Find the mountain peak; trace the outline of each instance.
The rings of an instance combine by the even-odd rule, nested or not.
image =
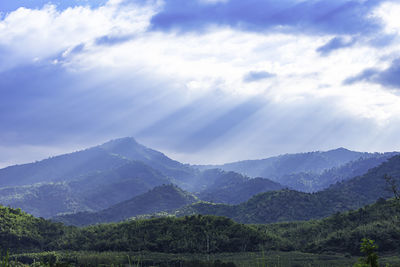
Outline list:
[[[341,147],[334,149],[330,150],[330,151],[345,152],[352,152],[352,151],[343,147]]]
[[[123,145],[139,145],[139,143],[134,139],[136,138],[130,137],[123,137],[121,138],[113,139],[99,146],[102,147],[107,147]]]

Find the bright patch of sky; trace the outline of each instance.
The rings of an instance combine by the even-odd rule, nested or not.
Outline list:
[[[400,53],[399,49],[400,5],[394,1],[362,1],[352,0],[330,1],[267,1],[263,0],[189,1],[185,0],[145,1],[67,1],[63,2],[31,1],[16,7],[14,0],[0,3],[0,125],[0,166],[35,160],[57,153],[68,152],[122,136],[133,136],[146,145],[162,151],[181,161],[195,163],[216,163],[281,154],[343,147],[364,151],[391,151],[400,149],[400,94]]]

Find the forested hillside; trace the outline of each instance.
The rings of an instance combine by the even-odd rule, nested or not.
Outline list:
[[[68,225],[82,226],[92,224],[110,222],[118,222],[138,215],[155,213],[157,212],[173,210],[192,203],[199,200],[193,195],[173,185],[161,185],[163,186],[158,186],[145,193],[128,200],[121,202],[106,209],[96,212],[81,212],[73,214],[55,217],[53,220],[62,222]]]
[[[325,219],[305,222],[297,222],[260,225],[241,225],[228,218],[198,215],[179,218],[170,217],[141,220],[135,220],[118,223],[104,224],[82,228],[66,227],[58,223],[54,223],[25,214],[19,210],[0,207],[1,216],[0,243],[3,249],[9,248],[12,252],[31,251],[60,250],[101,251],[152,251],[172,253],[200,253],[231,252],[269,250],[298,251],[315,253],[328,252],[335,252],[359,254],[359,243],[362,238],[375,239],[379,247],[379,251],[392,253],[400,249],[400,205],[399,200],[392,199],[386,201],[382,199],[376,203],[357,210],[335,214]]]
[[[236,221],[244,223],[267,223],[285,221],[306,220],[320,218],[328,216],[337,212],[358,208],[374,202],[379,198],[388,198],[393,196],[393,192],[388,190],[388,186],[384,178],[386,174],[390,176],[400,185],[400,156],[394,156],[379,166],[370,170],[365,175],[359,176],[344,182],[335,184],[327,189],[316,193],[306,193],[290,190],[285,190],[269,192],[256,195],[246,202],[233,206],[221,204],[205,203],[196,203],[177,210],[175,214],[179,216],[194,214],[206,214],[224,216],[230,217]]]
[[[254,179],[231,171],[227,172],[220,169],[211,169],[201,172],[196,178],[195,183],[193,183],[193,187],[198,193],[199,198],[202,200],[208,201],[216,203],[237,204],[246,201],[253,196],[259,193],[264,192],[278,190],[283,188],[283,186],[268,179],[260,178],[256,178]]]

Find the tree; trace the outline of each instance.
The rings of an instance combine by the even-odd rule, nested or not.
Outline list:
[[[384,178],[388,187],[388,190],[392,192],[393,193],[396,200],[400,200],[400,192],[395,179],[393,177],[386,174],[385,173]]]
[[[366,254],[365,257],[359,259],[359,262],[354,265],[354,267],[378,267],[378,258],[379,258],[376,252],[377,248],[378,250],[378,245],[376,245],[374,240],[366,239],[368,238],[363,238],[362,241],[360,251],[365,254]]]

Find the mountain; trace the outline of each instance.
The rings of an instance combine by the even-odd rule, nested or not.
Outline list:
[[[200,169],[220,168],[226,171],[234,171],[252,177],[264,177],[299,191],[310,192],[318,191],[326,188],[333,183],[366,173],[369,169],[377,166],[389,158],[398,154],[397,152],[383,153],[374,153],[356,152],[341,148],[324,152],[314,152],[294,154],[289,154],[258,160],[249,160],[219,165],[212,165],[196,166]]]
[[[0,203],[13,207],[18,207],[31,214],[42,217],[47,218],[55,216],[61,213],[68,213],[82,211],[97,211],[146,192],[156,186],[162,185],[170,182],[168,178],[145,164],[140,162],[131,161],[121,166],[107,171],[95,173],[80,177],[75,180],[66,182],[50,183],[42,183],[31,185],[0,188]]]
[[[160,152],[148,148],[138,143],[132,138],[128,137],[113,140],[94,147],[68,154],[56,156],[33,163],[11,166],[0,170],[0,203],[14,207],[20,207],[24,210],[35,215],[48,218],[61,213],[67,213],[81,211],[97,211],[146,192],[156,186],[175,182],[181,185],[189,184],[195,178],[199,171],[189,166],[170,159]]]
[[[99,146],[102,149],[113,155],[118,155],[130,160],[140,161],[159,171],[165,175],[173,178],[175,182],[185,184],[186,181],[194,176],[197,172],[197,170],[189,166],[176,161],[169,158],[162,153],[158,151],[148,148],[136,142],[135,138],[128,137],[112,140]]]
[[[29,185],[44,182],[56,182],[74,179],[75,178],[89,173],[108,170],[123,165],[129,161],[120,156],[111,154],[104,150],[98,147],[95,147],[72,153],[49,158],[38,162],[12,166],[0,169],[0,187],[12,186]]]
[[[366,158],[361,158],[347,163],[338,167],[334,167],[326,170],[321,173],[305,172],[284,175],[279,178],[280,183],[296,190],[307,192],[316,192],[327,188],[331,185],[351,178],[365,174],[368,170],[378,166],[392,157],[398,154],[394,152],[392,153],[382,153],[384,154],[375,153]]]
[[[231,205],[207,203],[196,203],[177,210],[175,214],[179,216],[194,214],[205,214],[222,216],[226,216],[231,218],[238,222],[245,223],[269,223],[273,222],[303,220],[315,219],[325,217],[338,212],[355,209],[374,202],[379,198],[386,198],[390,197],[394,194],[387,190],[387,185],[384,176],[389,174],[400,185],[400,155],[391,158],[380,165],[370,170],[365,174],[331,186],[327,189],[316,193],[305,193],[287,189],[279,191],[268,192],[256,195],[246,202],[236,205]]]
[[[350,176],[364,173],[370,167],[385,161],[392,154],[362,153],[341,149],[324,152],[314,152],[281,156],[263,160],[242,162],[223,165],[224,168],[232,168],[253,173],[271,175],[273,181],[263,178],[253,179],[233,171],[209,170],[200,171],[188,165],[182,164],[169,158],[160,152],[148,148],[138,143],[132,138],[119,138],[88,149],[39,161],[34,163],[12,166],[0,170],[0,204],[18,207],[37,216],[48,218],[64,213],[75,213],[81,211],[96,212],[144,193],[156,186],[173,183],[186,190],[195,193],[200,199],[219,203],[236,204],[246,201],[256,194],[274,190],[279,190],[286,186],[307,191],[323,188],[334,182],[350,178]],[[281,179],[285,184],[281,185],[275,181]]]
[[[197,178],[196,188],[200,188],[201,192],[196,194],[198,198],[191,194],[173,185],[167,185],[159,186],[143,194],[122,202],[100,211],[96,212],[80,212],[73,214],[68,214],[56,217],[53,219],[67,224],[81,226],[91,224],[106,222],[115,222],[139,215],[170,211],[198,201],[198,199],[220,203],[237,203],[244,202],[257,193],[280,189],[282,189],[282,186],[269,180],[260,178],[252,179],[237,173],[231,172],[227,172],[217,169],[202,171]],[[86,190],[83,195],[88,199],[97,204],[110,197],[106,197],[93,201],[93,195],[88,194]],[[98,189],[93,189],[92,192],[98,192],[99,196],[109,196]],[[113,191],[121,193],[121,189]],[[109,189],[109,186],[104,187]],[[85,205],[90,207],[90,204]]]
[[[98,212],[82,212],[74,214],[59,216],[52,219],[70,225],[82,226],[92,224],[108,222],[115,222],[122,221],[131,217],[144,214],[149,214],[163,211],[167,211],[179,208],[197,201],[196,197],[190,193],[186,192],[174,185],[166,185],[158,186],[145,193],[107,208]]]
[[[0,169],[0,187],[10,186],[29,185],[37,183],[66,181],[73,180],[80,176],[98,172],[105,171],[121,166],[131,161],[140,161],[159,171],[167,176],[178,180],[190,178],[196,173],[196,170],[187,165],[182,164],[169,158],[160,152],[148,148],[136,142],[134,138],[128,137],[113,140],[98,146],[68,154],[53,157],[33,163],[12,166]]]
[[[228,172],[217,169],[212,169],[201,172],[196,181],[195,187],[201,191],[197,195],[202,200],[208,201],[216,203],[237,204],[246,201],[253,196],[259,193],[270,191],[283,189],[284,187],[281,185],[268,179],[260,178],[252,178],[233,172]]]
[[[0,204],[16,208],[20,208],[24,211],[38,217],[48,218],[60,213],[76,211],[82,209],[89,209],[81,203],[74,193],[72,189],[68,184],[61,182],[57,183],[39,183],[39,184],[11,187],[0,188]]]

